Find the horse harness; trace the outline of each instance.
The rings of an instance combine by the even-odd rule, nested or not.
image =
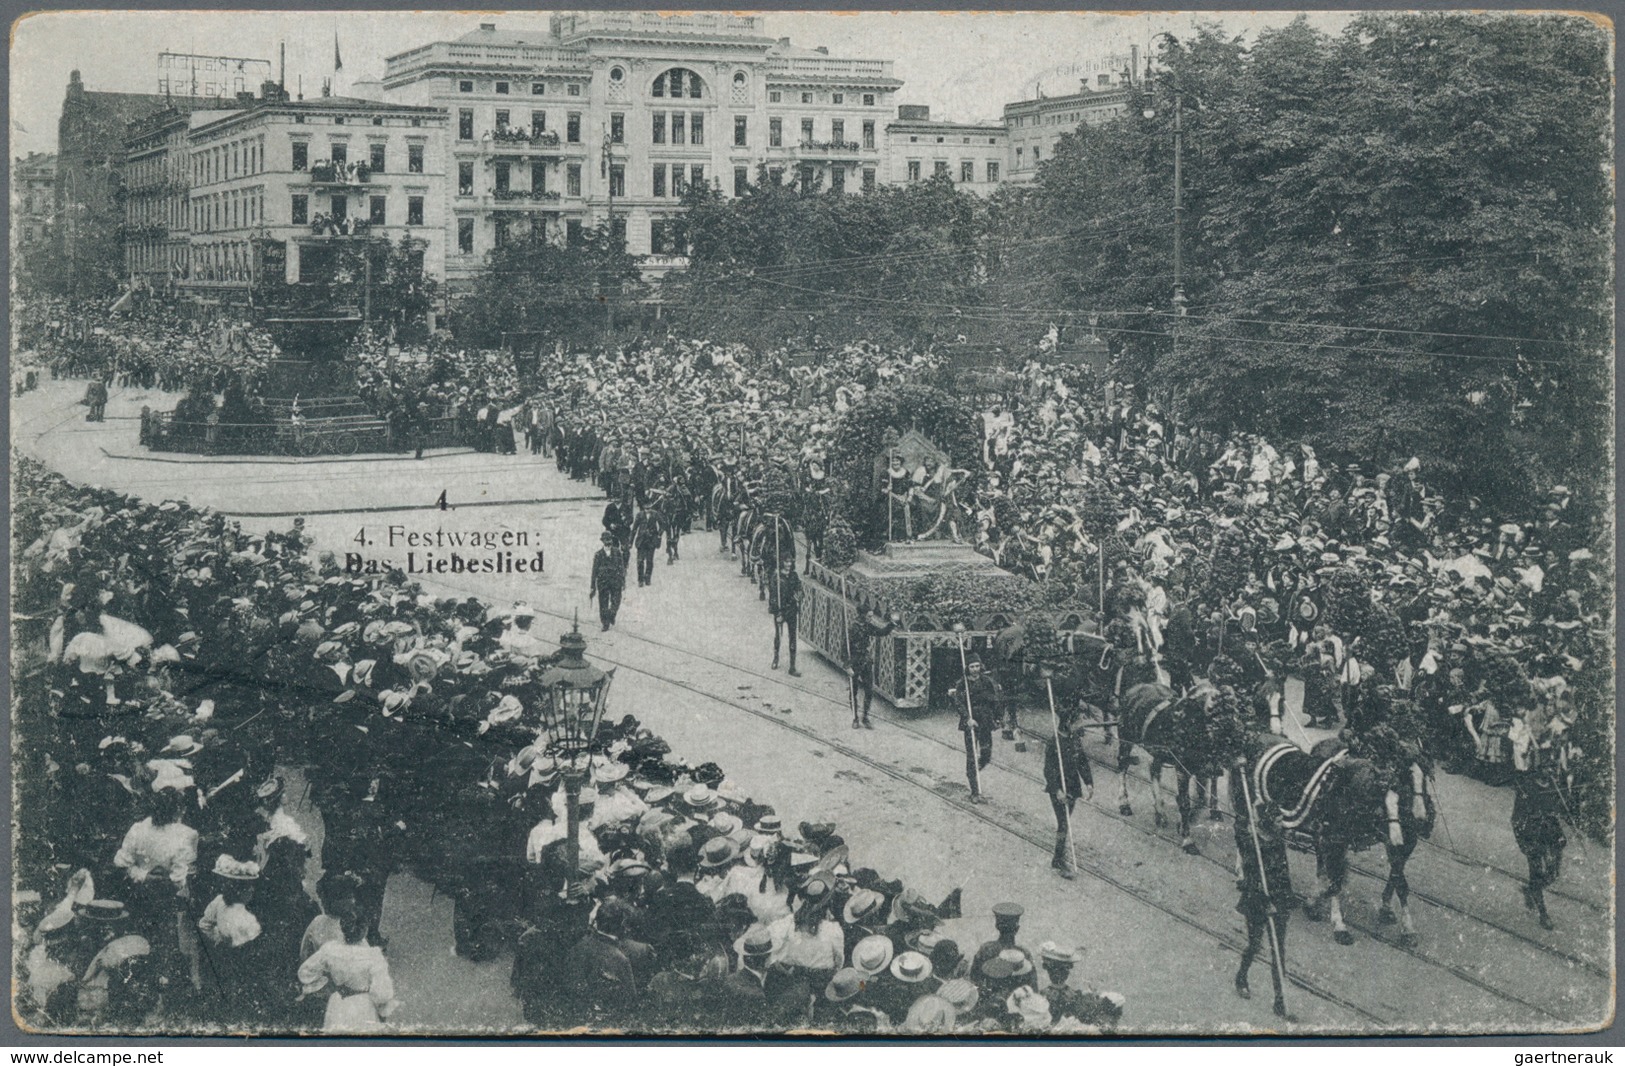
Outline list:
[[[1290,742],[1282,741],[1267,749],[1259,758],[1252,771],[1254,787],[1258,795],[1281,810],[1283,827],[1287,829],[1300,829],[1308,821],[1324,791],[1326,782],[1334,767],[1346,759],[1348,754],[1346,749],[1326,759],[1308,773],[1299,789],[1292,788],[1290,781],[1302,775],[1291,773],[1289,765],[1293,764],[1300,769],[1304,766],[1303,759],[1314,759],[1311,755]],[[1277,785],[1288,785],[1288,791],[1298,791],[1297,804],[1289,810],[1282,801],[1277,800],[1270,784],[1273,772],[1279,769],[1288,781],[1278,781]],[[1300,759],[1288,759],[1295,754]]]

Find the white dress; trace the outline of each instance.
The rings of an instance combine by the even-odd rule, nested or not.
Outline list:
[[[323,1030],[330,1032],[356,1033],[377,1031],[398,1006],[387,962],[381,949],[368,945],[331,941],[324,944],[299,967],[298,977],[307,994],[316,992],[329,985],[333,990],[328,999]]]

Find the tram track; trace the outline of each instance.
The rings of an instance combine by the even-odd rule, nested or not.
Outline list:
[[[937,800],[1047,854],[1053,842],[1017,828],[983,808],[947,795],[850,745],[829,738],[776,714],[712,692],[671,675],[624,661],[598,650],[594,657],[771,723],[834,751],[892,779],[929,794]],[[1573,1019],[1481,978],[1464,967],[1384,937],[1379,930],[1344,915],[1346,923],[1376,943],[1395,950],[1504,1002],[1515,1004],[1536,1015],[1564,1023]],[[744,667],[707,654],[622,630],[620,636],[684,657],[700,660],[732,673],[778,685],[800,696],[841,708],[844,713],[849,707],[842,701],[790,683],[782,677]],[[1092,863],[1078,862],[1077,869],[1217,942],[1237,954],[1244,946],[1236,939],[1170,907]],[[1611,975],[1582,958],[1549,947],[1499,924],[1442,901],[1437,904],[1475,923],[1520,940],[1571,966],[1579,966],[1607,981]],[[1292,983],[1312,995],[1385,1025],[1393,1021],[1345,999],[1304,975],[1288,973]],[[1085,801],[1092,810],[1159,842],[1178,843],[1094,801]],[[881,718],[887,725],[959,755],[963,749],[887,714]],[[1039,776],[1004,765],[1003,771],[1041,784]],[[537,613],[565,621],[573,620],[570,614],[536,607]],[[1228,872],[1228,866],[1216,858],[1202,854],[1199,858]],[[437,583],[473,595],[478,591],[437,580]]]

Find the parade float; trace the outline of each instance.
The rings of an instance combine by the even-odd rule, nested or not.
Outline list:
[[[959,681],[968,657],[995,658],[995,641],[1016,627],[1063,636],[1082,630],[1094,617],[1086,610],[1047,603],[1040,585],[1005,569],[955,536],[962,533],[955,519],[955,473],[948,455],[915,429],[892,442],[874,465],[872,483],[876,498],[884,498],[887,539],[878,550],[855,550],[849,562],[827,551],[824,562],[811,561],[803,597],[800,637],[820,655],[843,669],[850,669],[853,654],[848,640],[852,625],[867,612],[896,619],[895,629],[877,640],[873,659],[875,692],[901,710],[924,710],[945,705],[945,693]]]

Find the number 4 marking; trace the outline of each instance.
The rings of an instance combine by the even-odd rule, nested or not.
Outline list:
[[[447,498],[447,491],[443,489],[436,502],[436,507],[444,512],[449,509]]]

